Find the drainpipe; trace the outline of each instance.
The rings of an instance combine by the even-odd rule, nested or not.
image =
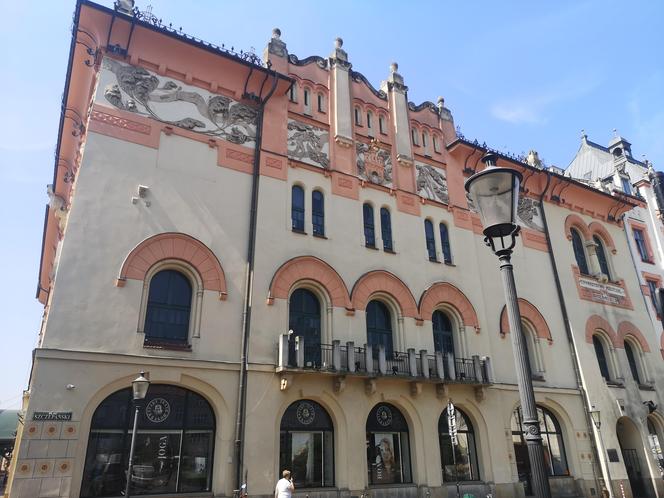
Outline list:
[[[561,283],[551,241],[548,224],[544,207],[544,197],[550,185],[551,177],[551,172],[546,171],[547,177],[546,187],[541,194],[539,199],[550,262],[552,267],[556,289],[565,328],[566,335],[570,350],[574,372],[578,388],[584,401],[584,414],[586,421],[587,430],[589,434],[594,434],[594,425],[589,411],[592,407],[592,403],[585,388],[581,372],[581,367],[577,349],[565,301],[564,294]],[[601,467],[600,456],[594,438],[590,438],[594,458],[595,462],[600,462],[600,471]],[[601,494],[600,484],[598,479],[595,465],[593,465],[593,473],[598,491]],[[613,493],[610,475],[609,474],[607,489],[609,493],[609,497],[613,498]],[[607,464],[607,475],[608,473],[608,462]]]
[[[246,409],[247,377],[248,365],[248,349],[250,333],[254,272],[256,233],[258,209],[258,199],[260,176],[260,155],[262,143],[262,131],[265,105],[272,96],[277,86],[279,74],[268,67],[266,76],[261,87],[261,93],[269,75],[273,78],[272,86],[265,98],[246,94],[246,84],[244,97],[249,98],[259,103],[258,111],[252,177],[249,226],[247,250],[247,258],[244,289],[241,344],[241,358],[237,404],[234,457],[235,467],[235,490],[239,492],[242,484]],[[247,78],[247,84],[253,72],[253,67]]]

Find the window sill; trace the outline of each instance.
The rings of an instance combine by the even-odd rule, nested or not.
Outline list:
[[[642,257],[642,262],[648,264],[653,265],[656,263],[652,260],[644,259]]]
[[[451,267],[456,267],[456,265],[450,261],[444,261],[444,264]]]
[[[378,248],[374,245],[365,244],[365,248],[373,250],[378,250]]]
[[[385,248],[383,249],[385,253],[392,254],[396,254],[396,252],[392,249]]]
[[[182,343],[173,343],[167,342],[151,341],[145,340],[143,346],[144,348],[149,349],[169,350],[180,351],[184,351],[191,352],[192,348],[190,344]]]
[[[646,384],[638,384],[638,386],[639,390],[648,391],[655,391],[655,390],[654,386]]]
[[[544,375],[538,374],[531,374],[531,376],[532,380],[542,382],[546,381]]]
[[[437,264],[441,264],[441,262],[435,258],[429,258],[429,262],[435,263]]]
[[[624,390],[625,386],[624,383],[617,382],[613,381],[605,381],[605,382],[608,387],[617,388],[623,388]]]
[[[313,235],[314,237],[327,240],[328,238],[323,234],[313,233]]]
[[[292,228],[292,232],[295,233],[303,235],[307,235],[307,233],[306,231],[294,228]]]

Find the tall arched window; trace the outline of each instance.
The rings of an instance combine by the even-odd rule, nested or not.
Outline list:
[[[601,272],[605,275],[610,279],[611,275],[610,273],[604,245],[601,239],[596,235],[592,237],[596,245],[596,252]]]
[[[451,250],[448,228],[446,224],[440,222],[439,228],[441,240],[441,246],[443,255],[443,259],[445,263],[450,264],[452,263]]]
[[[398,409],[389,403],[380,403],[372,409],[367,419],[366,428],[366,437],[368,480],[370,485],[393,484],[408,483],[412,482],[409,443],[409,432],[407,423],[404,417]]]
[[[375,234],[374,215],[373,208],[370,204],[366,203],[363,206],[363,218],[365,241],[365,245],[368,247],[375,248]]]
[[[392,233],[391,222],[391,218],[390,211],[384,207],[380,209],[381,229],[381,234],[383,242],[383,246],[384,250],[389,252],[393,251]]]
[[[292,230],[297,231],[304,232],[304,228],[305,224],[304,220],[305,216],[305,206],[304,191],[302,187],[298,185],[294,185],[292,188],[292,199],[291,210]]]
[[[587,261],[584,247],[584,243],[580,234],[576,229],[571,229],[572,243],[576,261],[580,272],[582,274],[588,275],[589,274]]]
[[[545,462],[549,476],[564,476],[569,475],[562,434],[559,423],[550,411],[545,408],[538,406],[537,413],[544,452]],[[523,431],[523,419],[520,406],[513,413],[511,425],[513,442],[519,480],[524,483],[526,490],[526,495],[531,495],[531,471],[526,443]]]
[[[162,270],[155,274],[150,281],[144,332],[145,332],[145,342],[188,343],[190,317],[192,297],[192,285],[186,276],[175,270]]]
[[[657,462],[660,475],[664,480],[664,454],[661,447],[657,429],[655,424],[654,417],[651,415],[647,417],[648,440],[651,451],[655,458]]]
[[[454,338],[452,323],[447,314],[439,310],[435,310],[432,315],[433,334],[434,344],[434,350],[437,352],[450,353],[455,357]]]
[[[592,339],[601,375],[607,381],[611,380],[610,376],[610,372],[607,359],[604,343],[602,339],[597,335],[593,335]]]
[[[385,347],[386,356],[390,357],[393,352],[393,346],[392,325],[391,314],[387,306],[381,301],[373,300],[368,303],[366,310],[367,338],[367,343],[373,346],[375,352],[380,344]]]
[[[632,346],[629,341],[624,341],[624,348],[632,376],[636,383],[639,384],[640,380],[636,357]]]
[[[312,193],[312,216],[313,234],[319,236],[323,237],[325,234],[324,209],[324,197],[323,193],[315,189]]]
[[[311,367],[318,367],[321,363],[321,309],[319,300],[314,293],[309,290],[300,288],[295,290],[290,296],[289,307],[289,329],[293,331],[293,336],[289,344],[289,358],[295,359],[295,337],[302,337],[304,341],[304,345],[305,365]]]
[[[292,474],[295,487],[313,488],[334,486],[334,436],[332,420],[326,410],[319,404],[312,400],[304,399],[292,403],[287,409],[281,419],[280,434],[280,464],[279,469],[289,469]]]
[[[131,495],[148,494],[207,492],[211,491],[212,464],[215,429],[215,416],[208,402],[201,396],[184,388],[170,385],[151,384],[139,416],[133,465],[131,471]],[[112,496],[120,496],[125,489],[134,411],[131,388],[126,388],[107,397],[97,408],[92,419],[80,496],[85,498]]]
[[[430,220],[426,219],[424,222],[425,232],[426,245],[428,256],[430,261],[437,261],[436,250],[436,244],[434,234],[433,225]]]
[[[473,426],[467,416],[459,409],[455,407],[455,413],[457,432],[457,445],[453,445],[449,433],[449,422],[447,409],[444,410],[439,419],[438,427],[443,479],[444,482],[468,481],[479,480],[476,446]]]

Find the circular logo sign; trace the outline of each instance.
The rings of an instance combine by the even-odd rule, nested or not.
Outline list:
[[[392,422],[392,413],[389,407],[385,406],[382,406],[377,409],[376,416],[378,422],[381,426],[386,427],[390,426]]]
[[[301,402],[297,409],[296,415],[299,422],[304,425],[309,425],[314,421],[315,415],[315,411],[314,407],[311,403],[305,402]]]
[[[154,398],[147,404],[145,412],[146,418],[150,421],[154,423],[160,423],[166,420],[170,414],[171,409],[168,401],[163,398]]]

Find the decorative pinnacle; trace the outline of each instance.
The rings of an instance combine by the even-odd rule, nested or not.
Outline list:
[[[278,28],[274,28],[272,31],[272,38],[275,39],[280,39],[281,35],[281,30]]]
[[[587,133],[586,135],[585,129],[581,129],[581,136],[582,140],[585,140],[587,137]]]
[[[335,48],[340,49],[343,45],[343,40],[341,37],[337,37],[335,40]]]
[[[613,128],[614,137],[618,137],[618,133],[616,128]]]
[[[441,107],[445,106],[444,105],[444,98],[442,96],[438,96],[437,101],[438,105]]]
[[[390,66],[390,72],[393,73],[397,73],[398,71],[398,63],[396,62],[392,62]]]

